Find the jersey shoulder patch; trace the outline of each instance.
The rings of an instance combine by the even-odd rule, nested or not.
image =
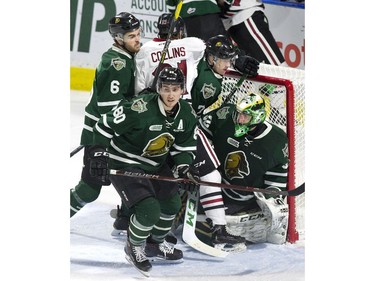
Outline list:
[[[117,71],[121,70],[121,69],[126,67],[126,63],[125,59],[122,59],[118,57],[114,58],[112,58],[111,62],[111,66],[113,66]]]

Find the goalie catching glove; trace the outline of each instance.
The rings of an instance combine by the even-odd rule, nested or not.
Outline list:
[[[198,182],[200,180],[199,173],[198,169],[193,166],[189,165],[181,165],[176,167],[176,174],[178,178],[184,178],[190,180],[188,181],[180,182],[178,183],[180,188],[185,190],[189,192],[193,192],[197,191],[200,185]]]
[[[91,147],[90,147],[88,151],[89,165],[89,170],[91,177],[92,177],[96,180],[98,184],[103,185],[110,185],[109,177],[109,173],[108,160],[109,155],[105,148],[101,146],[95,145]]]
[[[246,55],[239,55],[239,56],[235,61],[235,66],[234,64],[235,69],[244,74],[246,74],[251,77],[253,77],[257,76],[259,67],[259,63],[256,59]]]

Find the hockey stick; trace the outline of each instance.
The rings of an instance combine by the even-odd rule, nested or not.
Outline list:
[[[84,146],[85,145],[81,145],[79,146],[72,151],[70,153],[70,158],[80,151]]]
[[[247,78],[247,74],[243,73],[239,80],[231,90],[229,94],[224,98],[223,95],[219,96],[217,100],[212,104],[206,108],[203,112],[203,114],[206,114],[214,110],[219,108],[224,104],[234,95],[245,80]]]
[[[171,23],[170,26],[166,41],[163,49],[161,53],[161,57],[158,65],[156,69],[153,82],[151,86],[151,90],[154,91],[156,90],[156,86],[158,77],[161,71],[161,68],[164,62],[166,54],[167,54],[168,48],[171,42],[172,33],[178,18],[179,17],[183,2],[184,1],[180,0],[176,7],[175,13]]]
[[[199,240],[195,233],[195,229],[197,216],[197,210],[199,199],[199,192],[188,192],[188,196],[186,205],[182,235],[183,241],[193,248],[200,252],[204,253],[211,256],[220,257],[225,258],[229,253],[213,247],[206,244]]]
[[[256,192],[278,196],[278,195],[285,196],[297,196],[305,192],[305,182],[298,187],[294,189],[286,191],[282,191],[271,189],[265,189],[247,186],[236,185],[230,184],[221,183],[217,183],[202,181],[198,181],[199,184],[202,185],[218,187],[228,189],[240,190],[252,192]],[[111,175],[132,177],[141,178],[147,178],[151,179],[172,182],[189,182],[189,179],[169,177],[159,175],[142,173],[111,169],[110,172]]]

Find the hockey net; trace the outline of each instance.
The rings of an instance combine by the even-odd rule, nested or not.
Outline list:
[[[305,121],[304,111],[305,93],[304,70],[292,68],[260,64],[259,71],[257,77],[245,79],[232,96],[233,90],[232,90],[241,79],[241,74],[233,70],[227,71],[223,79],[222,86],[221,98],[218,99],[219,103],[225,102],[234,104],[242,97],[250,92],[257,93],[263,96],[266,102],[267,121],[282,128],[288,134],[289,159],[288,184],[287,182],[288,191],[298,187],[304,183],[305,161],[305,135],[304,131]],[[288,197],[289,211],[289,221],[287,238],[288,242],[293,243],[304,240],[305,230],[305,193],[295,197]]]

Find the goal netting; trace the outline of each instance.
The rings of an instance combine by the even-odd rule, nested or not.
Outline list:
[[[258,76],[254,78],[246,78],[239,87],[238,85],[241,78],[241,74],[233,70],[227,71],[223,79],[221,96],[215,106],[216,108],[224,101],[227,103],[236,103],[241,97],[251,92],[261,94],[266,102],[267,121],[281,127],[288,135],[289,156],[288,191],[298,187],[305,182],[304,178],[305,164],[305,135],[304,131],[305,121],[305,82],[304,70],[286,67],[276,66],[264,64],[260,64]],[[305,193],[296,197],[288,197],[288,202],[290,211],[287,241],[293,243],[300,240],[304,240],[305,218]]]

